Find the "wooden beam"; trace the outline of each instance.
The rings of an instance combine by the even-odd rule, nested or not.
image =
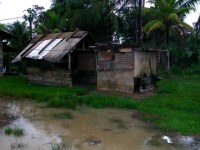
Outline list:
[[[68,69],[71,70],[71,54],[69,52],[68,59]]]
[[[83,39],[83,49],[85,49],[85,41]]]

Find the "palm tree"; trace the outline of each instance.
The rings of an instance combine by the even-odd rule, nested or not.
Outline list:
[[[4,29],[5,27],[5,25],[0,23],[0,29]]]
[[[66,26],[66,19],[59,13],[54,12],[56,11],[50,11],[46,13],[45,23],[44,21],[42,25],[41,23],[37,29],[41,29],[40,30],[44,32],[42,33],[51,32],[53,33],[58,32],[63,32],[61,31],[65,30]]]
[[[74,30],[75,28],[79,28],[83,30],[87,30],[94,34],[95,36],[99,38],[99,41],[112,41],[113,35],[118,29],[118,15],[125,5],[126,6],[129,2],[131,0],[52,0],[52,8],[55,12],[56,13],[60,13],[62,17],[63,18],[67,19],[68,23],[69,25],[70,23],[70,30]]]
[[[51,3],[51,7],[60,7],[64,5],[67,1],[68,0],[51,0],[52,4]]]
[[[10,33],[15,36],[15,38],[11,40],[10,39],[10,44],[12,47],[17,49],[21,51],[28,43],[29,41],[29,33],[25,22],[21,22],[17,21],[7,26],[6,30]]]
[[[149,0],[149,3],[153,4],[153,6],[151,9],[154,13],[154,17],[155,19],[149,22],[144,26],[144,30],[149,34],[153,32],[158,34],[163,32],[165,36],[165,45],[166,47],[169,43],[169,32],[171,27],[175,25],[176,26],[184,26],[188,28],[190,28],[190,26],[182,21],[186,14],[188,14],[190,11],[195,9],[194,7],[194,3],[197,3],[193,1],[195,0],[189,1],[191,2],[184,0]]]
[[[6,31],[7,31],[16,37],[14,38],[9,41],[9,45],[14,48],[18,50],[15,54],[16,54],[25,48],[28,44],[30,39],[29,40],[30,36],[29,31],[27,27],[26,22],[21,22],[17,21],[13,23],[6,26]],[[23,62],[19,62],[18,65],[18,71],[22,71],[24,72],[26,67],[25,64],[24,60]]]
[[[38,21],[41,14],[43,13],[44,7],[36,5],[33,5],[32,8],[28,8],[28,9],[24,11],[28,14],[26,14],[22,17],[29,23],[30,40],[32,38],[33,30],[33,25],[36,26],[37,26],[37,21]]]

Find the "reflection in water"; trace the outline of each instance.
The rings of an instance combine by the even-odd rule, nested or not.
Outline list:
[[[9,126],[14,127],[18,127],[24,129],[24,136],[20,137],[8,136],[3,132],[6,127],[3,128],[0,137],[0,149],[5,150],[15,149],[34,150],[49,150],[53,149],[80,150],[179,150],[183,149],[181,142],[183,139],[177,140],[179,144],[169,144],[163,140],[161,135],[155,131],[149,130],[145,124],[138,120],[131,117],[133,113],[132,111],[115,109],[103,109],[81,108],[77,110],[56,109],[44,108],[38,108],[30,101],[9,101],[11,102],[0,101],[1,105],[8,107],[7,113],[19,116],[17,120],[13,121]],[[55,113],[67,112],[73,113],[74,119],[63,119],[55,118]],[[194,149],[189,146],[185,146],[185,149]]]

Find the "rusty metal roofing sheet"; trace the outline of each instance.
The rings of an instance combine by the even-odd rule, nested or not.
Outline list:
[[[87,35],[87,31],[76,31],[78,32],[74,31],[76,32],[67,32],[63,33],[58,37],[61,38],[80,38],[84,36],[86,33]]]
[[[50,51],[62,40],[62,38],[60,39],[56,39],[48,46],[39,54],[38,59],[41,59]]]
[[[80,38],[86,35],[87,33],[87,31],[77,31],[79,32],[75,32],[72,37],[75,38]]]
[[[32,50],[26,57],[36,59],[37,58],[40,51],[53,39],[48,39],[50,40],[45,40],[40,43],[37,47],[34,47],[36,48]]]
[[[76,32],[72,32],[58,33],[50,34],[38,35],[34,37],[29,45],[18,55],[17,56],[13,61],[14,62],[21,60],[24,57],[35,59],[43,59],[43,58],[49,61],[54,62],[60,61],[67,53],[71,50],[88,34],[87,31],[74,31]]]
[[[62,33],[59,37],[60,38],[68,38],[66,39],[70,38],[73,33],[74,32],[64,32],[66,33]]]
[[[44,59],[51,62],[55,62],[60,61],[69,51],[70,53],[71,48],[72,50],[82,38],[70,38],[69,40],[65,39],[62,41],[56,46],[48,53],[47,54],[47,55],[43,57]]]
[[[36,35],[36,37],[35,35],[31,41],[31,43],[34,43],[38,41],[39,39],[40,41],[40,37],[41,38],[45,35]]]
[[[22,58],[22,54],[23,54],[35,43],[30,43],[27,47],[14,58],[11,62],[13,63],[21,60]]]
[[[47,34],[45,35],[43,40],[45,40],[54,39],[58,37],[63,33],[54,33],[50,34]]]

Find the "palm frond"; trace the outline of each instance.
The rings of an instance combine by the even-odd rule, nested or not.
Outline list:
[[[183,14],[186,14],[184,15],[191,13],[189,12],[194,11],[193,7],[185,7],[183,8],[177,9],[177,15],[180,16]]]
[[[181,22],[180,25],[185,28],[192,32],[194,32],[194,28],[188,24],[184,22]]]
[[[177,14],[175,13],[171,13],[173,14],[169,14],[168,19],[169,21],[175,23],[179,23],[180,21],[180,20]]]
[[[149,22],[143,27],[144,31],[148,32],[148,31],[153,24],[157,22],[157,20],[153,20]]]
[[[183,7],[181,8],[187,7],[191,7],[195,8],[195,7],[199,2],[199,0],[177,0],[177,4],[179,4],[179,6]]]
[[[165,30],[166,26],[165,28],[165,24],[161,21],[158,21],[156,22],[149,28],[148,33],[150,33],[158,29],[163,30]]]

